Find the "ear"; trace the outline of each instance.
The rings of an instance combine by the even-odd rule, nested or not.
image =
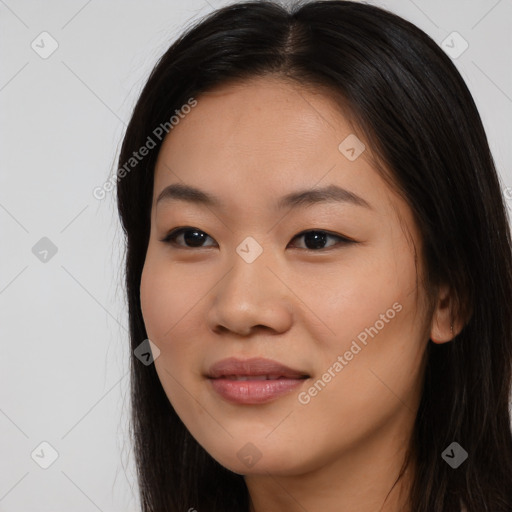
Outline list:
[[[462,327],[457,320],[452,316],[452,312],[454,309],[454,303],[455,299],[449,287],[444,285],[439,288],[437,303],[432,318],[430,338],[433,343],[439,344],[451,341],[460,331]]]

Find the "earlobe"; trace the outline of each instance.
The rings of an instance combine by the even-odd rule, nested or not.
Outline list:
[[[454,332],[454,328],[452,323],[450,323],[450,335],[449,339],[445,339],[447,338],[441,333],[441,331],[434,326],[432,329],[430,338],[433,343],[440,344],[445,343],[449,341],[452,341],[455,336]]]

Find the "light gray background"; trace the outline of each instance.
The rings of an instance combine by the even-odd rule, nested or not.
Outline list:
[[[0,369],[0,511],[77,512],[138,511],[134,468],[127,421],[129,390],[127,320],[122,281],[122,237],[112,192],[101,201],[92,197],[93,188],[102,185],[116,166],[115,157],[135,100],[152,66],[187,23],[228,2],[211,0],[169,1],[30,1],[0,0],[0,105],[2,116],[0,127],[0,224],[1,228],[0,303],[1,352]],[[388,8],[423,28],[439,45],[455,30],[467,41],[470,47],[455,60],[479,107],[505,189],[512,186],[511,151],[512,115],[511,36],[512,6],[511,0],[433,1],[392,0],[371,2]],[[57,248],[57,253],[42,263],[31,250],[42,237],[48,237]],[[50,41],[39,36],[45,30],[58,42],[58,49],[45,60],[31,48],[32,41],[48,50]],[[50,450],[39,444],[46,440],[60,455],[48,469],[42,469],[32,457],[41,462],[49,461]],[[512,192],[507,206],[512,210]]]

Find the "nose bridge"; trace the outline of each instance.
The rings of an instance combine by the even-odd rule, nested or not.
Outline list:
[[[264,249],[253,237],[248,237],[236,247],[233,255],[229,259],[231,270],[225,278],[224,287],[229,288],[228,292],[233,299],[237,299],[239,303],[244,301],[251,302],[267,299],[268,300],[276,294],[275,285],[272,281],[276,279],[267,267],[272,265],[272,256],[268,248]],[[268,293],[270,296],[265,297]]]
[[[261,325],[277,330],[286,329],[291,319],[291,311],[286,288],[274,274],[278,274],[276,260],[268,249],[264,248],[253,239],[249,237],[237,246],[236,251],[228,258],[230,269],[218,285],[208,318],[213,328],[217,328],[221,325],[229,330],[246,333],[254,326]],[[275,268],[274,273],[269,268]]]

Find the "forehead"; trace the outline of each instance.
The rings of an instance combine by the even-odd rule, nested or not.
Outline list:
[[[340,104],[335,101],[333,94],[326,89],[318,90],[303,87],[292,82],[282,80],[275,76],[235,82],[201,94],[197,99],[197,106],[188,114],[183,117],[167,138],[169,144],[185,144],[190,141],[191,131],[195,132],[195,143],[202,146],[213,145],[222,140],[222,147],[215,146],[219,155],[225,149],[254,151],[260,147],[272,152],[267,157],[273,156],[280,150],[285,150],[291,145],[295,151],[299,149],[296,144],[302,142],[307,150],[309,140],[329,137],[337,148],[336,142],[343,133],[353,133],[354,129],[348,119],[348,112],[342,112]]]
[[[190,180],[197,185],[207,183],[217,188],[229,182],[234,186],[252,186],[272,189],[297,186],[301,188],[312,187],[324,177],[354,181],[360,181],[375,173],[371,161],[371,149],[368,145],[355,162],[349,160],[340,152],[339,145],[348,138],[356,137],[354,125],[342,112],[338,103],[324,90],[312,90],[271,77],[235,83],[202,94],[196,98],[197,104],[188,114],[183,115],[164,140],[155,170],[155,190],[159,190],[170,180]],[[357,134],[362,143],[363,135]]]

